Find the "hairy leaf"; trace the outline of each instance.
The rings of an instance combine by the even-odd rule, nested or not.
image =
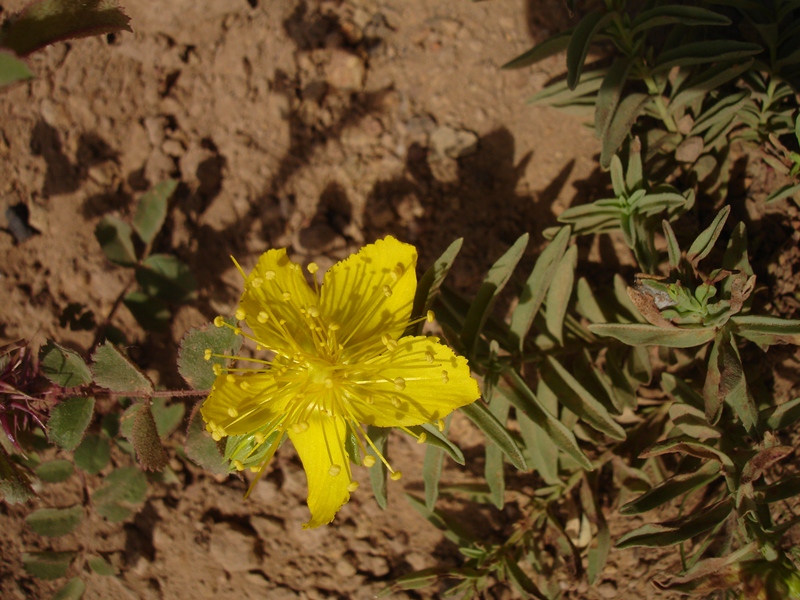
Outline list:
[[[193,328],[186,334],[181,342],[178,360],[178,371],[192,388],[198,390],[206,390],[210,389],[216,378],[212,367],[216,364],[225,367],[226,359],[220,356],[235,354],[241,346],[243,339],[241,335],[237,335],[231,327],[224,326],[220,327],[206,325],[200,328]],[[213,355],[207,361],[205,356],[206,350],[211,350]],[[232,318],[225,321],[232,326],[236,323]]]
[[[70,388],[90,383],[92,379],[92,374],[81,357],[75,352],[65,348],[52,341],[48,342],[40,351],[40,367],[42,374],[55,384],[65,388]]]
[[[144,501],[146,495],[147,483],[144,473],[135,467],[125,467],[112,471],[105,479],[103,485],[92,493],[92,502],[99,514],[113,523],[123,521],[131,516]]]
[[[642,31],[653,28],[676,24],[687,26],[719,25],[720,26],[728,25],[732,22],[725,16],[704,8],[692,6],[668,5],[648,9],[642,12],[632,21],[630,35],[634,35]]]
[[[638,514],[652,510],[668,502],[677,497],[709,484],[720,476],[720,465],[716,462],[707,462],[694,472],[676,474],[632,501],[620,507],[619,512],[624,515]]]
[[[150,395],[153,390],[153,384],[130,360],[116,349],[109,341],[100,346],[92,356],[93,364],[91,368],[96,384],[118,393]]]
[[[685,517],[661,523],[647,524],[624,535],[618,540],[616,547],[621,549],[639,546],[648,546],[653,547],[673,545],[690,539],[718,525],[728,518],[732,508],[731,502],[727,499]]]
[[[139,200],[133,222],[133,226],[139,236],[146,244],[150,244],[165,222],[169,199],[174,193],[178,184],[177,180],[169,179],[159,183],[143,195]]]
[[[569,41],[567,49],[567,79],[570,89],[574,89],[578,83],[589,48],[597,34],[609,23],[614,19],[615,13],[604,13],[593,11],[586,15],[576,27]]]
[[[206,470],[216,475],[226,475],[229,471],[227,462],[221,453],[216,443],[207,431],[199,409],[203,401],[196,405],[189,421],[184,449],[188,458]]]
[[[501,449],[515,467],[520,470],[526,470],[527,466],[522,452],[508,431],[494,416],[486,405],[479,400],[458,409],[464,414],[495,444]]]
[[[37,510],[28,515],[25,520],[29,527],[38,534],[47,537],[59,537],[73,532],[80,524],[83,520],[84,516],[84,507],[81,505],[76,505],[68,508],[46,508]]]
[[[22,553],[22,561],[25,571],[37,578],[47,580],[53,580],[65,576],[70,565],[76,554],[75,552],[59,552],[46,551],[42,552]]]
[[[688,348],[698,346],[706,343],[715,337],[716,331],[715,327],[703,327],[693,328],[687,327],[668,329],[649,324],[631,323],[607,323],[589,325],[590,331],[596,335],[613,337],[627,344],[636,346],[645,345],[658,345],[676,348]]]
[[[65,450],[74,450],[82,440],[85,431],[92,419],[95,402],[94,397],[74,397],[61,400],[51,410],[48,426],[48,439]]]
[[[563,344],[563,327],[574,285],[575,269],[577,265],[578,246],[571,246],[562,256],[552,276],[552,282],[547,291],[546,300],[546,311],[545,318],[548,332],[554,336],[562,346]]]
[[[67,582],[67,584],[57,591],[51,600],[80,600],[86,590],[86,585],[80,578],[74,577]]]
[[[74,457],[75,465],[84,471],[90,474],[95,474],[100,472],[108,463],[110,459],[110,446],[108,441],[105,437],[93,434],[88,434],[74,452]]]
[[[425,315],[432,307],[439,290],[463,244],[463,238],[459,238],[453,242],[448,247],[442,254],[427,270],[420,280],[415,293],[412,315]],[[405,335],[420,335],[425,322],[420,322],[409,327]]]
[[[571,29],[556,35],[544,41],[503,65],[500,69],[517,69],[529,66],[567,49],[572,33]]]

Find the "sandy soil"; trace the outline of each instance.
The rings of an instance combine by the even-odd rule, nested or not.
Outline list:
[[[470,2],[463,0],[342,0],[337,2],[246,0],[124,1],[135,33],[57,44],[31,57],[36,80],[0,94],[0,211],[23,204],[38,234],[19,244],[8,231],[0,231],[0,341],[50,338],[86,353],[93,333],[60,326],[60,315],[75,302],[103,321],[131,275],[106,261],[92,233],[102,215],[129,217],[136,198],[151,185],[171,176],[182,181],[155,249],[174,253],[190,264],[200,284],[199,301],[178,311],[167,334],[146,335],[123,308],[111,321],[127,335],[131,353],[161,386],[182,386],[174,367],[177,344],[188,328],[234,310],[241,288],[230,254],[247,269],[267,247],[289,247],[295,259],[329,265],[365,243],[390,233],[417,245],[423,269],[458,236],[466,239],[450,283],[473,292],[489,265],[524,231],[534,236],[525,260],[529,266],[542,242],[541,232],[565,206],[584,200],[604,179],[594,172],[598,142],[580,120],[523,101],[564,68],[561,56],[525,71],[499,72],[499,65],[571,22],[560,0]],[[23,572],[19,553],[42,548],[79,549],[104,555],[118,569],[118,579],[93,575],[78,563],[89,586],[84,598],[371,598],[392,579],[411,570],[460,561],[456,549],[406,503],[401,492],[420,490],[421,448],[397,436],[392,453],[406,477],[391,487],[389,510],[378,509],[366,482],[330,527],[303,533],[305,481],[298,459],[287,446],[249,500],[241,500],[247,484],[236,479],[216,480],[177,458],[171,462],[179,483],[150,483],[150,499],[135,519],[117,527],[94,515],[73,535],[47,542],[30,531],[21,519],[32,507],[0,505],[0,596],[5,599],[46,597],[57,585],[32,579]],[[565,598],[657,598],[647,579],[662,569],[674,569],[675,560],[632,551],[614,552],[596,587],[562,576]],[[33,506],[69,506],[99,485],[100,477],[89,476],[62,486],[47,486]],[[464,469],[448,464],[444,480],[477,480],[483,465]],[[487,510],[490,527],[508,526],[507,514]],[[396,597],[438,598],[442,591],[432,587]],[[514,591],[498,585],[490,597],[518,598]],[[466,447],[476,438],[462,422]],[[0,2],[7,14],[22,2]],[[131,460],[120,452],[114,462]]]

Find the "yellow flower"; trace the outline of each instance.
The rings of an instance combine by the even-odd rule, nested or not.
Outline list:
[[[317,264],[309,263],[308,270],[314,279],[313,289],[306,281],[300,265],[290,262],[284,248],[265,252],[254,269],[245,279],[245,290],[235,316],[253,331],[247,337],[273,354],[271,360],[249,359],[256,367],[219,369],[214,386],[200,411],[214,439],[230,436],[227,453],[236,469],[249,467],[261,473],[287,434],[296,448],[308,477],[310,519],[303,527],[312,528],[329,523],[358,486],[351,475],[351,459],[370,467],[376,459],[366,453],[365,442],[392,473],[392,479],[400,478],[370,440],[363,425],[400,428],[413,435],[407,427],[437,422],[455,409],[477,400],[480,392],[464,358],[456,355],[435,337],[417,336],[401,337],[409,322],[416,285],[416,248],[388,236],[333,266],[326,274],[321,287],[316,282]],[[219,326],[227,325],[220,317],[214,322]]]

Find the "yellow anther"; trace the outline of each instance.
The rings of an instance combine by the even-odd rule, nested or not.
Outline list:
[[[263,285],[264,281],[261,277],[256,277],[252,280],[251,284],[253,288],[259,288]]]
[[[310,425],[306,422],[299,422],[291,425],[292,430],[296,433],[302,433],[308,430]]]
[[[308,313],[312,318],[316,318],[319,317],[320,313],[319,309],[315,306],[312,306],[308,308]]]
[[[260,445],[264,443],[265,441],[265,437],[262,432],[257,432],[254,434],[254,438],[257,444]]]
[[[256,342],[255,350],[258,352],[262,351],[265,348]]]
[[[366,396],[366,398],[364,400],[365,404],[369,405],[373,405],[374,404],[374,400],[373,396],[369,395],[371,396]]]
[[[445,370],[444,369],[441,373],[441,377],[442,383],[446,384],[447,383],[449,382],[449,375],[447,371]]]
[[[247,391],[250,390],[250,384],[249,382],[245,380],[240,382],[239,386],[243,391]]]
[[[348,492],[352,493],[356,491],[359,487],[359,483],[356,481],[351,481],[351,482],[347,487]]]
[[[319,267],[315,262],[311,262],[307,265],[307,269],[312,275],[317,273],[319,271]]]
[[[212,439],[215,441],[220,441],[222,437],[217,431],[212,431],[214,432],[211,432]]]
[[[341,466],[336,464],[332,464],[328,472],[330,476],[334,477],[338,476],[341,471]]]
[[[228,374],[226,377],[226,381],[229,383],[233,383],[237,380],[236,379],[233,374]]]
[[[290,301],[291,299],[291,293],[287,291],[283,292],[282,296],[285,301]]]
[[[376,461],[375,457],[371,455],[366,455],[363,459],[362,463],[365,467],[369,468],[375,465]]]
[[[261,467],[258,465],[254,465],[249,467],[250,472],[255,473],[257,473],[261,471]]]
[[[381,341],[389,350],[393,350],[397,348],[397,343],[389,334],[385,333],[381,335]]]
[[[437,427],[440,432],[443,432],[445,428],[445,424],[444,420],[440,419],[437,422]]]
[[[331,331],[337,331],[342,327],[337,323],[333,322],[328,325],[328,330]]]
[[[205,361],[209,361],[211,359],[212,355],[212,349],[210,348],[206,348],[204,351],[204,359]]]
[[[264,272],[264,278],[269,281],[275,279],[277,273],[273,270],[268,270]]]
[[[212,370],[216,376],[220,375],[222,371],[222,367],[219,363],[215,363],[212,368]]]
[[[423,444],[426,440],[427,438],[427,434],[424,432],[422,432],[419,436],[417,440],[418,445],[419,444]]]
[[[246,318],[246,314],[244,310],[242,308],[238,308],[235,314],[236,319],[240,321],[245,319]]]
[[[332,389],[334,386],[334,382],[332,378],[328,377],[329,378],[325,378],[324,383],[324,384],[327,389]]]
[[[238,460],[234,460],[232,463],[234,467],[235,467],[237,471],[241,471],[245,468],[242,462]]]
[[[430,323],[432,323],[435,319],[435,315],[434,311],[430,310],[428,310],[426,314],[426,321]]]
[[[387,285],[383,285],[383,295],[387,298],[388,298],[392,296],[392,292],[391,288]]]
[[[213,323],[216,327],[221,327],[225,324],[224,320],[222,316],[218,316],[214,318]]]
[[[394,407],[399,408],[401,407],[402,403],[400,399],[396,396],[391,397],[391,403]]]
[[[394,481],[397,481],[402,478],[402,472],[400,471],[394,471],[390,474],[390,478]]]
[[[229,407],[227,410],[227,414],[231,417],[234,418],[238,417],[239,414],[237,409],[233,407]]]
[[[262,324],[266,323],[268,320],[268,314],[264,311],[260,311],[257,316],[257,321]]]
[[[394,379],[394,386],[397,391],[401,391],[405,389],[406,385],[405,381],[402,377],[398,377]]]
[[[234,330],[234,334],[237,335],[241,335],[242,331],[242,329],[238,327],[237,326]]]
[[[435,359],[435,356],[433,352],[429,350],[426,350],[425,355],[426,361],[429,363],[433,363]]]

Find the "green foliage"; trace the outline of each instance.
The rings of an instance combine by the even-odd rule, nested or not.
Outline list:
[[[76,577],[70,580],[67,584],[57,591],[52,600],[80,600],[86,590],[86,586],[80,578]]]
[[[210,389],[216,377],[213,370],[215,365],[225,366],[225,356],[235,354],[241,346],[243,340],[242,336],[236,334],[232,328],[207,325],[201,328],[193,328],[186,335],[181,342],[178,360],[178,370],[185,380],[193,389],[204,390]],[[211,349],[211,355],[206,360],[206,352]],[[235,325],[234,320],[228,320],[229,325]]]
[[[105,478],[102,486],[93,492],[91,498],[94,506],[98,513],[106,518],[111,522],[119,522],[125,520],[134,514],[135,510],[144,502],[147,489],[147,483],[145,475],[137,467],[123,467],[113,471]]]
[[[8,51],[0,50],[0,88],[19,81],[23,81],[33,77],[33,75],[25,62]]]
[[[92,418],[95,402],[94,397],[70,397],[62,400],[52,408],[48,424],[48,439],[65,450],[74,450],[82,440],[85,432]]]
[[[217,445],[205,428],[204,422],[200,414],[198,405],[190,418],[184,450],[188,458],[213,474],[224,475],[229,472],[228,464]]]
[[[65,388],[71,388],[90,383],[92,379],[92,374],[81,357],[74,351],[64,348],[52,341],[48,341],[46,345],[42,347],[40,355],[40,367],[42,374],[55,384]]]
[[[108,464],[110,457],[110,445],[107,439],[103,435],[89,434],[83,440],[79,446],[75,449],[74,456],[75,465],[87,473],[92,474],[98,473]]]
[[[50,483],[58,483],[66,480],[74,473],[73,463],[67,460],[62,459],[59,459],[43,463],[36,468],[35,472],[38,477],[44,481]]]
[[[23,553],[22,558],[23,566],[28,573],[40,579],[51,580],[60,578],[66,575],[68,569],[76,555],[74,552],[59,552],[45,551],[43,552]]]
[[[129,359],[122,354],[109,342],[106,342],[96,350],[92,357],[93,363],[91,368],[95,383],[115,392],[137,395],[150,395],[153,390],[153,384]]]
[[[101,556],[91,556],[87,558],[87,563],[90,569],[96,574],[104,576],[111,576],[115,575],[115,570],[113,566]]]
[[[69,508],[58,509],[56,508],[50,508],[40,509],[33,512],[26,517],[26,522],[31,529],[38,534],[47,537],[59,537],[73,532],[80,524],[84,517],[84,508],[80,505],[76,505]]]

